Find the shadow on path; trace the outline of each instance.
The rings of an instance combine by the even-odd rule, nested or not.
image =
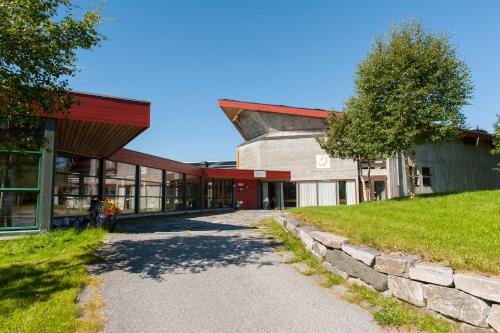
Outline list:
[[[189,218],[177,218],[172,220],[168,219],[152,221],[138,221],[118,223],[116,230],[117,232],[134,233],[170,232],[191,231],[219,231],[242,230],[246,230],[253,229],[249,226],[244,226],[211,222]]]
[[[180,274],[199,273],[214,267],[229,266],[243,266],[254,264],[260,266],[273,264],[269,261],[262,260],[262,256],[266,253],[273,251],[273,245],[262,241],[262,239],[231,234],[219,235],[196,235],[176,236],[165,238],[139,239],[135,240],[131,239],[116,240],[100,254],[105,257],[106,261],[90,268],[93,273],[98,274],[115,270],[122,270],[127,272],[141,275],[142,277],[163,280],[166,273]]]

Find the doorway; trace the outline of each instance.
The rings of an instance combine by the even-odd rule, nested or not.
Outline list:
[[[374,180],[373,183],[373,197],[375,201],[383,200],[387,199],[386,188],[386,181],[384,180]]]
[[[283,200],[283,187],[282,182],[262,182],[262,196],[261,201],[263,209],[283,209],[284,205]]]

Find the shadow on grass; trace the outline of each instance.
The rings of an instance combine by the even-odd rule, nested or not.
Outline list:
[[[28,263],[19,263],[0,268],[0,298],[3,300],[1,308],[1,315],[8,318],[14,311],[21,309],[26,309],[34,304],[47,301],[57,293],[62,293],[69,290],[82,288],[83,281],[79,274],[75,270],[84,270],[84,265],[89,264],[94,264],[99,262],[99,258],[92,254],[85,254],[66,260],[43,261]]]

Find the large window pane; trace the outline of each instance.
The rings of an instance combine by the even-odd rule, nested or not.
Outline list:
[[[106,161],[105,166],[105,173],[106,177],[120,178],[127,179],[135,180],[136,176],[136,166],[131,164],[122,163],[113,161]]]
[[[140,168],[141,175],[140,196],[140,212],[156,212],[161,210],[162,190],[162,170],[152,168],[144,167]]]
[[[140,200],[140,208],[141,212],[157,212],[161,210],[161,197],[141,197]]]
[[[347,192],[346,181],[339,181],[338,184],[338,192],[339,204],[342,205],[346,205],[347,203]]]
[[[56,160],[55,169],[56,173],[63,173],[68,174],[72,173],[93,176],[99,176],[99,159],[81,158],[71,157],[57,156]]]
[[[31,227],[36,225],[36,215],[38,192],[0,192],[0,227]]]
[[[131,196],[116,197],[108,196],[108,198],[114,201],[117,205],[120,210],[124,213],[134,213],[135,211],[135,197]]]
[[[34,118],[21,116],[17,118],[13,118],[14,121],[10,122],[0,122],[0,150],[32,150],[30,151],[39,150],[44,142],[41,127],[41,121],[37,121]],[[10,115],[14,117],[16,116]]]
[[[165,201],[166,205],[166,210],[180,210],[184,209],[184,204],[183,200],[184,194],[184,184],[183,175],[184,174],[170,171],[166,171],[166,197]]]
[[[105,196],[108,197],[120,196],[135,197],[135,181],[131,180],[116,179],[108,178],[105,181]]]
[[[117,205],[123,213],[135,213],[135,201],[136,179],[136,166],[131,164],[122,163],[113,161],[105,161],[105,185],[104,196],[115,201]]]
[[[54,217],[69,216],[80,216],[88,214],[88,210],[90,206],[91,197],[87,196],[74,196],[62,194],[59,194],[54,197]]]
[[[56,157],[54,191],[54,216],[58,217],[65,216],[77,216],[88,215],[88,210],[92,196],[97,196],[99,192],[99,160],[90,158],[74,157],[60,155]]]
[[[201,209],[199,199],[200,192],[199,189],[200,177],[191,175],[186,175],[186,208],[189,209]]]
[[[39,156],[35,154],[0,153],[0,188],[38,188],[38,176]]]
[[[214,180],[215,188],[214,186],[215,196],[215,208],[228,208],[232,207],[232,201],[233,203],[232,194],[233,192],[232,181],[220,180]]]
[[[296,187],[296,183],[294,182],[283,182],[283,184],[284,206],[287,208],[292,207],[296,207],[297,202]]]

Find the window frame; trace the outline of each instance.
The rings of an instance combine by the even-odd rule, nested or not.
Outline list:
[[[432,187],[432,183],[431,178],[432,180],[431,168],[429,167],[421,167],[420,178],[421,176],[421,185],[424,187]],[[424,170],[425,169],[429,172],[424,174]],[[425,183],[428,182],[427,184]]]
[[[56,167],[54,164],[54,180],[53,187],[55,188],[58,175],[69,176],[73,176],[78,177],[78,194],[62,193],[67,198],[91,198],[99,195],[99,189],[101,185],[101,180],[100,176],[101,170],[99,169],[96,175],[80,172],[64,172],[56,171]],[[97,194],[93,194],[89,195],[84,193],[85,178],[91,178],[97,181]],[[73,218],[81,217],[85,217],[89,214],[62,215],[55,215],[55,209],[54,198],[60,194],[53,192],[53,219],[58,219],[66,217]],[[56,159],[57,157],[66,158],[78,158],[92,160],[96,160],[98,164],[98,168],[100,168],[100,159],[91,157],[83,157],[60,154],[56,154]]]
[[[0,231],[30,230],[38,230],[39,228],[40,189],[41,182],[41,178],[42,158],[43,157],[42,150],[36,151],[28,151],[24,152],[16,150],[12,151],[0,150],[0,155],[16,154],[23,155],[25,154],[30,155],[34,155],[38,156],[37,186],[38,187],[26,188],[4,188],[0,187],[0,192],[13,192],[11,193],[22,192],[37,193],[36,205],[35,210],[35,221],[34,225],[30,226],[22,226],[4,227],[0,226]]]
[[[140,169],[141,165],[130,163],[116,161],[112,160],[104,159],[103,162],[103,169],[101,173],[103,181],[102,187],[103,191],[102,194],[102,198],[108,198],[115,201],[117,204],[118,198],[130,199],[133,203],[133,208],[127,211],[124,209],[121,213],[125,215],[130,214],[139,214],[140,212],[138,209],[138,201],[140,201]],[[107,192],[106,185],[108,179],[123,181],[129,181],[134,183],[133,195],[128,196],[126,195],[119,195],[109,196]],[[121,164],[129,165],[134,167],[134,178],[126,176],[108,176],[106,173],[107,168],[106,163],[108,162],[116,163],[116,165]]]

